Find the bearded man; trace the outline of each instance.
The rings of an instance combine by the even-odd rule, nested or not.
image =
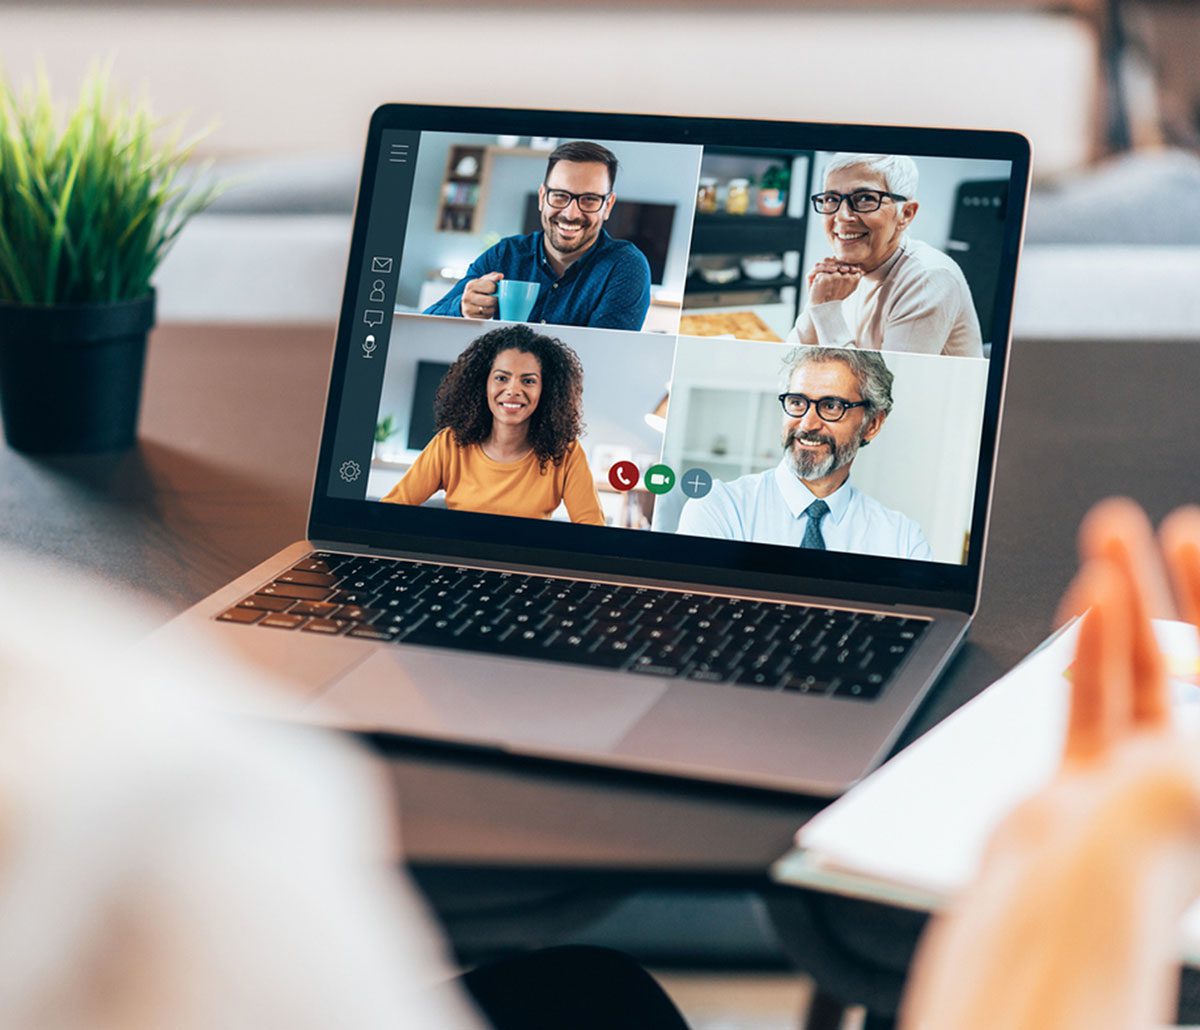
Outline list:
[[[711,492],[684,505],[678,532],[723,539],[932,561],[932,552],[917,522],[854,488],[849,476],[858,451],[879,434],[893,406],[892,391],[893,375],[879,353],[850,349],[801,346],[788,356],[786,392],[780,394],[782,459],[776,467],[729,482],[714,481]]]
[[[603,227],[616,203],[615,184],[619,161],[611,151],[595,142],[575,141],[559,145],[548,157],[546,174],[537,192],[541,229],[527,235],[505,237],[474,260],[465,275],[442,299],[424,310],[423,314],[482,319],[498,317],[498,284],[505,279],[539,284],[538,295],[525,322],[637,331],[642,328],[651,301],[649,261],[633,243],[612,238]]]

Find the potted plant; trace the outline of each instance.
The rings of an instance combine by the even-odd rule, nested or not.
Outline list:
[[[758,189],[758,210],[760,214],[771,217],[781,216],[785,210],[790,180],[790,169],[784,165],[773,165],[764,172]]]
[[[401,428],[397,423],[393,414],[389,414],[377,422],[374,435],[374,455],[381,458],[383,449],[385,444],[400,433]]]
[[[182,175],[197,140],[182,143],[178,129],[170,131],[152,117],[146,106],[113,97],[106,70],[89,73],[73,111],[61,119],[44,77],[19,94],[0,77],[0,406],[6,439],[13,448],[34,453],[105,450],[129,446],[135,439],[147,334],[155,321],[155,297],[150,278],[187,221],[215,199],[219,186]]]

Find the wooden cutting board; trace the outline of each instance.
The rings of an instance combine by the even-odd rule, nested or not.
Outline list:
[[[685,314],[680,317],[679,331],[680,335],[693,336],[732,336],[740,340],[774,342],[783,342],[755,312],[748,311],[706,314]]]

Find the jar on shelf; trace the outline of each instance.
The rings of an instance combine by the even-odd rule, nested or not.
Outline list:
[[[729,181],[726,203],[726,213],[734,215],[744,215],[749,211],[750,203],[750,184],[748,179],[742,178],[736,178]]]
[[[696,202],[696,209],[698,213],[707,214],[713,214],[718,210],[717,189],[717,179],[709,177],[704,177],[699,179]]]

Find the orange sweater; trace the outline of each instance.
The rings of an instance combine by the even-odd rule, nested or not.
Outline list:
[[[442,430],[432,439],[400,481],[382,498],[384,502],[421,505],[439,489],[445,490],[447,508],[533,518],[548,518],[563,500],[572,522],[605,525],[595,484],[579,441],[571,443],[561,466],[547,464],[544,473],[534,452],[513,463],[497,462],[487,456],[477,443],[464,448],[456,444],[451,429]]]

